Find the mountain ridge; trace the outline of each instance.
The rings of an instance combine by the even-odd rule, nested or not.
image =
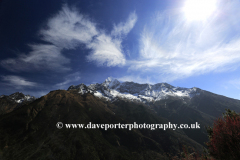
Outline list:
[[[202,153],[202,146],[193,140],[189,138],[182,132],[167,130],[164,131],[160,129],[154,131],[143,129],[135,129],[131,130],[125,129],[111,129],[107,130],[101,129],[70,129],[64,128],[60,129],[56,128],[56,123],[61,122],[65,124],[87,124],[90,122],[97,124],[115,124],[119,123],[124,124],[132,123],[132,121],[139,123],[165,123],[166,121],[150,111],[144,106],[140,104],[133,104],[123,101],[117,105],[106,103],[98,98],[89,93],[82,95],[73,91],[59,90],[55,90],[29,104],[24,105],[20,108],[6,115],[0,116],[0,155],[7,159],[97,159],[143,159],[168,159],[167,153],[175,154],[181,151],[182,145],[190,145]],[[116,114],[113,115],[112,108],[116,108]]]
[[[112,101],[116,99],[118,97],[145,103],[149,102],[160,101],[160,100],[168,98],[169,96],[180,97],[186,97],[191,98],[200,94],[200,92],[199,94],[200,89],[195,87],[191,88],[189,88],[175,87],[169,84],[165,83],[158,83],[153,85],[151,84],[140,84],[133,82],[121,82],[114,78],[108,77],[104,82],[100,84],[96,83],[97,84],[91,84],[88,86],[82,83],[76,86],[72,85],[66,90],[78,90],[78,92],[82,94],[87,93],[92,93],[96,96],[108,100]]]
[[[24,95],[24,94],[20,92],[16,92],[8,96],[6,95],[1,95],[0,98],[0,115],[3,114],[9,113],[9,112],[13,111],[13,110],[18,108],[27,103],[31,103],[33,101],[37,99],[33,96],[28,95]]]
[[[165,118],[172,122],[177,123],[193,123],[198,122],[202,124],[201,131],[191,130],[184,130],[185,133],[197,142],[204,146],[205,146],[204,142],[208,141],[207,133],[205,127],[213,125],[214,119],[221,117],[222,113],[225,112],[225,109],[230,109],[240,113],[240,100],[233,99],[194,87],[192,88],[175,87],[169,84],[165,83],[158,83],[154,85],[148,84],[139,84],[132,82],[119,82],[117,79],[109,78],[100,84],[91,84],[87,87],[84,83],[76,86],[71,86],[67,89],[70,91],[73,90],[79,94],[83,94],[90,93],[97,97],[104,100],[109,103],[112,103],[118,106],[122,100],[131,103],[141,103],[145,104],[148,108],[157,114],[161,117]],[[199,136],[192,136],[197,135]]]
[[[10,97],[4,96],[0,97],[0,102],[3,102],[11,108],[16,108],[7,113],[0,116],[0,155],[9,159],[51,159],[77,159],[80,157],[85,159],[171,159],[165,153],[171,153],[175,156],[182,151],[182,145],[192,146],[197,152],[203,153],[202,147],[206,147],[204,142],[209,141],[205,127],[212,126],[214,119],[219,118],[226,108],[240,112],[240,101],[222,96],[194,87],[189,89],[172,86],[166,83],[159,83],[154,85],[146,84],[139,84],[132,82],[120,82],[116,79],[109,78],[100,84],[91,84],[87,86],[82,83],[76,86],[72,85],[66,90],[55,90],[33,101],[24,101],[18,104],[15,100],[21,99],[22,94],[14,94]],[[130,131],[126,130],[116,129],[106,131],[99,128],[87,130],[77,129],[69,130],[65,128],[60,130],[56,128],[56,122],[62,122],[65,124],[86,124],[90,122],[97,124],[106,124],[119,123],[132,124],[135,122],[139,124],[166,124],[170,122],[173,124],[200,124],[200,128],[196,129],[156,130],[138,129]],[[148,98],[152,96],[153,101],[148,101],[144,96]]]

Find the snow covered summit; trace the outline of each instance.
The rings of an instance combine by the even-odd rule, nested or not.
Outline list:
[[[82,94],[87,93],[91,93],[98,97],[103,98],[107,100],[113,101],[118,98],[131,100],[134,101],[144,102],[149,102],[160,101],[158,100],[169,98],[167,97],[172,96],[185,97],[192,98],[192,97],[200,94],[197,88],[181,88],[172,86],[166,83],[158,83],[153,85],[149,84],[140,84],[132,82],[121,82],[114,78],[110,77],[108,77],[103,83],[99,84],[98,83],[87,86],[83,84],[77,85],[78,86],[73,86],[73,85],[68,88],[68,90],[77,90]]]
[[[34,96],[26,95],[22,94],[24,93],[17,92],[15,93],[14,93],[8,96],[4,95],[0,96],[0,98],[6,97],[8,100],[18,103],[21,103],[25,101],[29,101],[30,102],[35,100],[36,99]]]

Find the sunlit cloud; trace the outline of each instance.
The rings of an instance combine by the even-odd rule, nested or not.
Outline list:
[[[194,20],[205,20],[209,18],[209,16],[211,16],[216,9],[217,1],[215,0],[185,0],[185,5],[184,3],[183,11],[185,14],[186,19],[191,21]]]
[[[113,31],[109,34],[99,28],[96,23],[92,21],[89,17],[83,14],[79,13],[76,8],[63,5],[62,9],[56,14],[47,20],[45,27],[41,28],[39,32],[40,39],[50,44],[28,44],[31,50],[29,53],[21,54],[16,58],[8,59],[1,61],[1,65],[7,69],[11,71],[23,71],[44,70],[44,69],[61,72],[72,70],[69,66],[71,60],[63,54],[63,50],[67,50],[76,49],[81,43],[87,48],[91,50],[90,54],[86,56],[86,60],[96,62],[97,65],[102,66],[102,65],[109,66],[116,66],[125,64],[125,55],[121,48],[122,37],[127,35],[136,23],[136,16],[135,12],[130,14],[130,15],[126,22],[122,22],[119,24],[114,26]]]
[[[123,53],[122,54],[121,44],[121,40],[117,39],[112,39],[112,37],[108,36],[105,34],[101,34],[93,40],[93,42],[88,44],[87,47],[91,49],[92,49],[92,53],[86,57],[90,61],[94,61],[99,66],[105,65],[107,66],[111,66],[124,65],[125,63],[125,57]]]
[[[240,20],[240,15],[237,9],[240,5],[239,1],[231,1],[231,3],[224,4],[224,6],[219,5],[219,7],[216,14],[207,21],[203,22],[190,22],[186,20],[182,14],[173,14],[169,12],[155,14],[150,23],[146,24],[141,34],[139,49],[139,56],[137,60],[132,60],[128,62],[130,71],[133,70],[144,72],[148,71],[159,75],[163,79],[175,80],[176,79],[189,77],[195,75],[204,74],[210,72],[219,72],[233,70],[239,66],[240,58],[240,35],[234,33],[239,33],[240,29],[236,27]],[[228,37],[229,34],[235,34],[233,38]]]
[[[129,15],[129,16],[126,22],[122,22],[114,26],[113,31],[112,29],[111,35],[107,35],[107,34],[103,32],[94,38],[92,42],[87,45],[88,49],[92,49],[92,53],[86,57],[90,61],[94,61],[96,62],[98,66],[106,65],[107,66],[121,66],[125,65],[126,60],[125,55],[122,49],[121,43],[122,43],[124,37],[131,31],[135,24],[137,20],[137,16],[134,12]]]
[[[111,33],[111,35],[115,37],[119,36],[122,37],[127,35],[132,29],[137,21],[137,16],[135,12],[132,12],[129,16],[126,22],[122,22],[116,25],[114,25],[114,27]]]
[[[41,29],[39,33],[42,37],[42,39],[53,44],[59,48],[72,49],[76,47],[81,43],[90,43],[93,37],[99,34],[99,32],[94,22],[90,20],[90,18],[84,15],[79,13],[79,12],[76,8],[72,7],[71,8],[67,5],[63,5],[62,10],[58,13],[48,20],[46,29]]]

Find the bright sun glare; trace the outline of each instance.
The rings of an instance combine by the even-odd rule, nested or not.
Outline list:
[[[216,0],[187,0],[185,1],[185,5],[183,9],[183,10],[188,21],[196,20],[206,20],[216,9]]]

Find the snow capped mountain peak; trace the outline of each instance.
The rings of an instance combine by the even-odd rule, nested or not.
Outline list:
[[[17,103],[21,103],[25,101],[32,101],[36,99],[34,96],[26,95],[22,94],[24,93],[17,92],[15,93],[14,93],[8,96],[2,95],[0,98],[6,97],[8,99]]]
[[[120,82],[116,79],[111,77],[109,77],[101,84],[104,86],[108,88],[113,89],[117,87],[119,84],[120,86]]]
[[[82,94],[87,93],[89,89],[85,84],[81,83],[82,84],[76,85],[78,86],[72,85],[67,89],[70,90],[78,90],[78,92]]]
[[[196,87],[192,88],[182,88],[171,86],[170,84],[164,83],[158,83],[153,85],[149,84],[140,84],[133,82],[120,82],[115,78],[109,77],[101,84],[92,84],[88,86],[82,84],[75,86],[73,85],[68,88],[68,90],[78,90],[78,92],[82,94],[87,93],[91,93],[98,97],[104,98],[104,99],[108,100],[113,101],[117,98],[132,100],[132,101],[145,102],[143,103],[150,102],[159,101],[159,100],[168,98],[169,96],[178,97],[184,97],[191,98],[195,96],[200,94],[197,89]]]
[[[74,85],[71,85],[68,89],[68,90],[77,89],[83,89],[88,87],[84,84],[82,83],[76,86]]]

